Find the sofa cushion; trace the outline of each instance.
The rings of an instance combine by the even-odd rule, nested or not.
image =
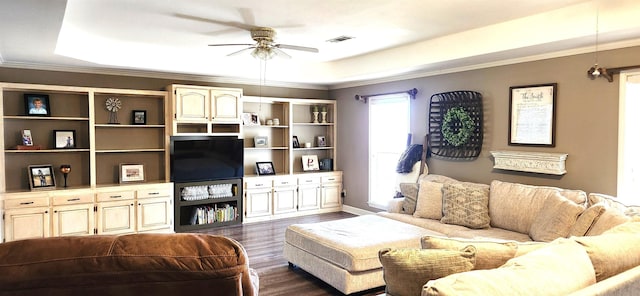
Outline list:
[[[464,226],[475,229],[488,228],[490,221],[488,207],[489,190],[473,186],[469,186],[464,184],[444,184],[442,188],[443,200],[443,215],[441,222],[448,224],[452,224]]]
[[[630,221],[616,226],[604,232],[603,234],[624,233],[629,233],[640,234],[640,221]]]
[[[636,266],[640,265],[640,235],[633,233],[614,233],[610,234],[604,234],[596,236],[573,237],[570,239],[574,240],[583,246],[590,258],[595,270],[596,279],[600,281],[632,268]]]
[[[491,239],[508,240],[520,242],[530,242],[531,240],[530,235],[500,228],[496,228],[474,229],[465,228],[452,231],[446,234],[450,237],[456,237],[469,239],[473,239],[484,240]],[[454,224],[449,226],[455,226]]]
[[[415,211],[413,214],[415,217],[440,220],[442,217],[442,188],[443,184],[430,181],[422,180],[419,187],[417,202]]]
[[[584,207],[573,202],[567,199],[556,192],[555,194],[548,196],[544,203],[542,208],[534,220],[529,233],[533,240],[538,241],[549,242],[561,237],[567,237],[581,212],[583,212]]]
[[[379,258],[383,267],[383,274],[386,285],[386,290],[388,294],[396,296],[412,296],[421,294],[422,287],[428,280],[440,278],[452,274],[472,270],[474,266],[475,258],[475,248],[470,245],[460,250],[434,250],[412,249],[394,249],[386,248],[379,251]]]
[[[595,221],[606,209],[604,205],[599,203],[591,206],[584,210],[579,216],[575,223],[572,227],[569,233],[569,236],[584,236],[588,231],[591,227]]]
[[[418,191],[419,188],[417,183],[401,183],[399,185],[401,194],[404,198],[402,205],[402,213],[412,215],[415,211],[417,199]]]
[[[536,186],[505,182],[494,180],[491,184],[489,203],[489,211],[491,219],[491,226],[516,231],[528,235],[534,220],[542,208],[547,197],[558,193],[570,200],[579,204],[584,204],[586,200],[586,193],[578,190],[568,190],[552,187]]]
[[[511,259],[501,267],[489,270],[477,270],[450,275],[446,277],[429,281],[424,287],[422,295],[517,295],[566,295],[595,283],[594,271],[586,251],[577,243],[562,242],[564,243],[554,243],[525,255]]]
[[[437,235],[441,235],[452,236],[452,233],[455,233],[459,231],[463,231],[470,230],[469,228],[462,226],[442,223],[438,220],[428,219],[415,217],[411,215],[402,214],[398,213],[378,212],[376,215],[413,225],[430,230],[433,234]]]
[[[606,208],[604,212],[595,220],[593,224],[590,228],[585,235],[588,236],[592,236],[599,235],[612,228],[618,225],[622,224],[631,220],[631,218],[625,215],[615,208]]]
[[[474,246],[476,250],[475,261],[475,265],[474,269],[490,269],[499,267],[515,256],[518,246],[517,242],[509,241],[499,241],[481,240],[454,238],[450,238],[434,236],[426,236],[421,239],[421,245],[423,249],[434,249],[459,250],[467,246]]]
[[[590,193],[588,196],[588,204],[591,205],[600,203],[604,203],[607,207],[616,209],[620,212],[628,216],[640,216],[640,206],[629,206],[622,203],[612,196],[598,193]]]

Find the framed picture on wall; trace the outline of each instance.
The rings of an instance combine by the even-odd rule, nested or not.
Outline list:
[[[509,112],[509,134],[508,145],[523,145],[555,147],[555,131],[556,103],[557,83],[545,84],[510,87]]]

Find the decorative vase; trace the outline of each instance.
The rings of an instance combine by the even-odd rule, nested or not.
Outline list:
[[[321,123],[327,123],[326,119],[327,115],[327,113],[328,112],[325,111],[321,112]]]
[[[319,112],[315,111],[311,113],[313,113],[313,123],[319,123],[318,118]]]
[[[65,164],[64,164],[60,166],[60,170],[63,174],[64,180],[64,188],[67,188],[67,179],[69,172],[70,174],[71,169],[71,165]]]

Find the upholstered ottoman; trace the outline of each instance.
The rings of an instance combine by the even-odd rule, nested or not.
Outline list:
[[[348,294],[386,285],[383,278],[382,266],[378,258],[378,251],[383,248],[420,248],[420,237],[427,235],[443,235],[423,228],[375,215],[364,215],[346,219],[315,223],[290,225],[285,231],[284,257],[292,264],[297,266],[329,284],[345,294]]]

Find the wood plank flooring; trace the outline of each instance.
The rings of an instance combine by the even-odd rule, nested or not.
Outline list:
[[[260,296],[287,295],[291,296],[304,295],[316,296],[327,295],[343,295],[342,293],[303,270],[299,268],[289,268],[288,263],[283,256],[283,250],[285,229],[289,225],[299,223],[309,223],[349,218],[355,215],[343,212],[331,213],[305,216],[232,226],[207,230],[201,230],[196,232],[228,236],[237,240],[244,246],[249,256],[250,266],[258,272],[260,279]],[[368,296],[384,293],[384,288],[382,287],[351,295]]]

